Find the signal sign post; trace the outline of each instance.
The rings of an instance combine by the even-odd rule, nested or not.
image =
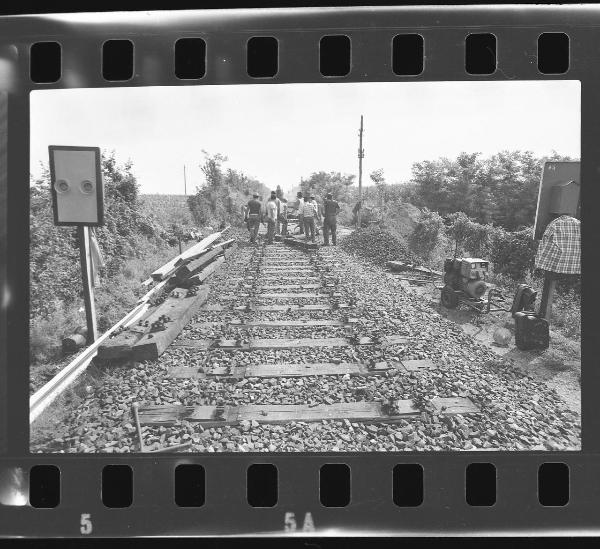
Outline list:
[[[546,161],[543,166],[539,189],[534,230],[534,239],[541,240],[548,225],[555,216],[562,215],[568,215],[579,220],[580,214],[580,161]],[[539,315],[550,322],[552,309],[552,305],[557,279],[557,273],[543,269],[544,275],[543,287],[539,310]]]
[[[93,284],[92,262],[89,226],[103,226],[103,185],[100,158],[100,148],[94,147],[50,146],[49,151],[52,201],[55,226],[77,226],[78,235],[84,300],[86,313],[88,345],[98,339]]]

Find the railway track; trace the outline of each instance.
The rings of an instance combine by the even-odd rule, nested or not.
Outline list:
[[[578,417],[560,417],[560,427],[546,424],[558,402],[555,395],[508,369],[498,370],[490,361],[494,354],[480,347],[399,285],[399,280],[377,268],[361,265],[338,248],[301,249],[278,242],[268,246],[241,243],[210,280],[208,299],[159,358],[140,362],[129,361],[109,368],[101,384],[68,417],[62,434],[36,444],[33,450],[77,452],[136,452],[141,448],[130,407],[137,402],[144,448],[158,450],[187,443],[189,451],[327,451],[358,450],[375,451],[543,448],[545,436],[557,446],[571,449],[577,445]],[[539,393],[535,405],[518,401]]]

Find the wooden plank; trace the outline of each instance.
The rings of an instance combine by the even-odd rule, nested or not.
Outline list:
[[[193,258],[204,251],[216,240],[222,235],[221,231],[210,235],[181,254],[177,256],[156,270],[151,274],[151,278],[158,281],[165,279],[173,273],[177,267]]]
[[[196,295],[185,297],[185,292],[182,293],[184,297],[168,299],[158,307],[154,314],[159,316],[164,315],[173,319],[166,323],[165,330],[146,334],[133,346],[133,356],[134,360],[152,360],[158,358],[181,331],[184,327],[205,302],[208,296],[209,288],[201,286]]]
[[[141,407],[139,411],[140,424],[145,425],[171,425],[181,420],[200,423],[205,426],[214,426],[233,425],[245,420],[268,424],[283,424],[300,421],[309,422],[316,422],[324,420],[348,420],[361,423],[394,423],[406,418],[419,415],[421,411],[415,407],[411,399],[395,401],[396,410],[393,416],[385,413],[380,402],[358,402],[309,405],[305,404],[295,405],[248,405],[216,407],[218,406],[209,406],[158,405]],[[443,410],[440,406],[440,415],[470,414],[480,412],[479,408],[467,399],[452,399],[438,398],[447,405]]]
[[[254,297],[268,299],[276,299],[299,298],[322,298],[327,296],[321,293],[307,292],[293,292],[289,293],[287,292],[277,293],[271,292],[273,293],[264,293],[258,294]]]
[[[205,268],[209,265],[219,256],[223,254],[223,249],[216,247],[216,248],[203,254],[198,258],[181,265],[175,272],[175,276],[178,282],[181,283],[189,277],[197,273]]]
[[[409,340],[407,336],[399,335],[388,335],[383,337],[381,342],[383,346],[387,346],[403,344],[408,344]]]
[[[267,289],[270,290],[284,290],[282,291],[291,290],[303,290],[320,289],[325,287],[321,284],[316,283],[314,284],[274,284],[270,285],[264,284],[257,286],[257,290]]]
[[[406,359],[401,361],[403,368],[408,371],[415,372],[436,369],[437,367],[433,361],[428,359],[416,359],[412,360]]]
[[[222,236],[222,232],[216,232],[206,237],[196,244],[185,251],[179,256],[178,260],[180,264],[185,261],[195,258],[199,254],[200,254]]]
[[[376,421],[396,419],[417,415],[420,411],[414,407],[412,400],[398,401],[399,414],[392,416],[388,416],[382,411],[381,402],[361,402],[322,404],[312,407],[303,404],[299,405],[244,405],[238,407],[237,421],[246,420],[250,421],[255,420],[262,423],[275,424],[288,423],[294,421],[312,422],[325,420],[338,420],[347,419],[353,421]]]
[[[230,369],[226,367],[213,368],[207,373],[200,373],[198,368],[178,367],[170,368],[169,377],[180,378],[205,378],[209,377],[225,379],[242,379],[246,377],[258,377],[262,378],[287,377],[329,376],[338,375],[367,376],[402,368],[399,362],[392,361],[379,363],[373,368],[361,363],[324,363],[290,364],[283,363],[254,365],[234,367]]]
[[[307,310],[316,311],[328,311],[333,310],[331,306],[327,305],[313,304],[307,304],[305,305],[256,305],[251,307],[250,311],[263,311],[267,312],[288,311],[309,311]],[[237,310],[244,309],[244,307],[236,308]],[[342,306],[340,304],[340,309]]]
[[[410,271],[414,271],[425,274],[430,275],[438,276],[439,277],[444,276],[442,272],[431,269],[427,267],[398,261],[388,261],[386,264],[391,270],[397,272]]]
[[[147,310],[137,319],[137,323],[129,326],[113,337],[105,340],[102,345],[98,347],[97,360],[113,360],[131,358],[133,350],[133,346],[146,334],[150,331],[152,323],[156,321],[161,316],[160,307],[154,307]],[[168,297],[163,304],[168,302],[173,299],[180,299],[176,298]],[[146,323],[147,321],[148,326],[141,326],[140,322]],[[173,293],[180,293],[180,290],[174,290]]]
[[[244,377],[300,377],[313,376],[336,375],[359,375],[365,373],[366,369],[361,363],[342,363],[338,364],[330,363],[311,363],[307,364],[265,364],[245,366]]]
[[[249,310],[245,305],[237,306],[217,304],[210,304],[204,306],[203,310],[206,311],[218,312],[230,310],[256,312],[275,312],[284,311],[288,312],[297,311],[331,311],[335,310],[331,306],[325,305],[305,304],[307,305],[258,305],[250,306]],[[351,307],[346,304],[340,304],[338,308],[343,309]]]
[[[201,272],[191,276],[185,280],[180,283],[180,286],[187,288],[193,286],[203,284],[205,280],[212,276],[215,272],[219,270],[225,261],[225,257],[219,257],[209,265],[203,269]]]
[[[361,345],[373,345],[373,339],[366,337],[360,338],[357,343],[352,342],[349,338],[339,337],[332,338],[254,338],[241,341],[233,339],[183,339],[175,341],[172,345],[204,350],[211,348],[226,350],[237,350],[282,349],[309,348],[334,347],[349,347],[356,344]]]
[[[444,415],[467,414],[480,412],[479,407],[472,402],[469,398],[459,397],[434,397],[431,401],[438,413]]]
[[[310,347],[314,348],[327,347],[345,347],[353,345],[345,338],[308,338],[286,339],[271,338],[271,339],[256,338],[249,341],[250,349],[289,349]]]
[[[190,367],[182,366],[180,367],[173,367],[168,369],[167,377],[171,378],[182,379],[201,379],[206,377],[206,374],[198,371],[200,370],[196,367]]]
[[[282,276],[273,276],[255,277],[263,284],[269,284],[288,280],[291,281],[296,282],[300,279],[304,281],[316,284],[321,281],[320,277],[314,276],[300,276],[292,275],[286,276],[280,275]],[[250,280],[254,279],[253,276]],[[245,279],[248,280],[248,278]]]
[[[260,265],[260,272],[265,273],[284,271],[295,271],[304,272],[313,271],[316,269],[311,265],[305,265],[307,266],[281,265]]]
[[[218,326],[227,326],[237,327],[241,329],[257,327],[271,327],[275,328],[300,327],[314,327],[343,326],[347,325],[341,320],[322,319],[324,320],[300,319],[302,320],[260,320],[243,322],[239,320],[234,320],[227,322],[201,322],[189,324],[191,328],[200,329],[210,328]]]

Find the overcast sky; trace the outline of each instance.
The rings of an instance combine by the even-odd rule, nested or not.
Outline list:
[[[578,81],[553,81],[279,84],[54,90],[31,92],[31,147],[30,168],[33,175],[40,174],[39,163],[48,161],[48,145],[80,145],[114,149],[120,162],[131,158],[142,192],[183,194],[183,165],[187,169],[188,194],[203,181],[201,170],[202,149],[228,156],[227,166],[240,170],[274,188],[279,183],[286,191],[315,171],[336,171],[358,174],[358,131],[361,113],[364,117],[364,140],[363,183],[370,184],[369,173],[382,167],[387,183],[405,182],[410,178],[412,163],[444,156],[453,157],[463,151],[490,155],[502,150],[530,150],[539,155],[556,152],[576,157],[580,157],[580,85]]]

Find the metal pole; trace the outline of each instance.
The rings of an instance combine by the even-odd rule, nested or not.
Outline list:
[[[186,168],[185,163],[183,167],[184,171],[184,194],[187,195],[187,189],[186,172]]]
[[[359,147],[358,151],[359,165],[359,194],[358,198],[359,204],[359,208],[357,214],[357,225],[359,229],[361,227],[362,209],[362,160],[364,156],[364,150],[362,146],[363,126],[363,115],[361,115],[361,120],[359,134]]]
[[[539,310],[539,316],[546,319],[549,323],[551,321],[552,305],[557,279],[556,274],[552,272],[544,271],[544,280],[542,293]]]
[[[80,254],[83,290],[86,315],[87,331],[87,343],[91,344],[98,338],[92,276],[92,270],[90,250],[89,229],[88,225],[78,226],[78,231]]]

